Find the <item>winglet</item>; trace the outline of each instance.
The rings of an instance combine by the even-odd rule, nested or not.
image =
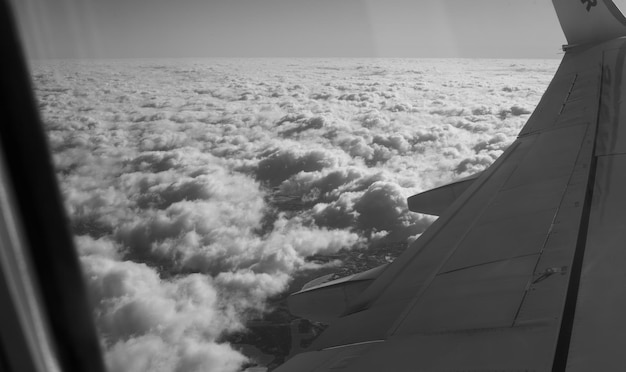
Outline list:
[[[612,0],[553,0],[553,4],[569,45],[570,46],[602,42],[623,36],[626,36],[626,19],[617,7]]]

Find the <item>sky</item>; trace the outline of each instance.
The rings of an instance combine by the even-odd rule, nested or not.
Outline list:
[[[211,0],[11,0],[29,59],[81,58],[273,57],[454,57],[477,58],[561,58],[560,47],[565,41],[550,0],[447,0],[425,1],[403,0]],[[626,0],[617,0],[616,4],[622,9]]]

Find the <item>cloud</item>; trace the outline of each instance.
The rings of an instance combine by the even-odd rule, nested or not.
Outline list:
[[[386,60],[319,60],[239,60],[40,62],[33,64],[36,91],[53,152],[55,165],[79,251],[110,371],[237,371],[247,358],[224,341],[230,333],[244,329],[246,321],[268,310],[267,299],[285,291],[296,274],[322,265],[306,259],[313,255],[334,255],[342,250],[363,249],[416,239],[434,219],[407,211],[406,197],[486,168],[507,147],[542,94],[556,66],[552,61],[519,61],[514,68],[524,69],[515,76],[508,61]],[[344,267],[365,269],[358,262],[343,262]]]
[[[355,209],[359,214],[357,221],[359,227],[363,229],[392,230],[403,224],[400,218],[406,209],[406,200],[399,188],[396,184],[385,182],[377,182],[372,184],[359,200],[355,204]]]
[[[280,134],[284,137],[290,137],[298,134],[305,131],[312,130],[318,130],[323,128],[329,125],[328,119],[322,116],[318,116],[308,117],[303,114],[298,115],[288,115],[279,120],[276,124],[278,126],[287,124],[288,128],[284,129]]]
[[[507,148],[512,142],[511,138],[502,133],[497,133],[490,138],[486,140],[481,141],[473,147],[474,151],[477,153],[484,152],[499,151],[501,152]]]
[[[363,127],[368,128],[383,128],[388,126],[389,122],[387,118],[378,111],[374,110],[371,110],[357,117],[358,121],[359,120]]]
[[[108,351],[106,361],[110,371],[124,371],[173,370],[188,371],[203,370],[214,371],[235,370],[246,359],[228,345],[218,342],[218,338],[225,332],[242,329],[240,319],[222,311],[224,305],[212,278],[204,275],[194,274],[176,278],[162,279],[155,269],[143,264],[130,261],[120,261],[121,256],[114,243],[105,239],[95,240],[85,235],[76,239],[82,254],[81,259],[91,299],[96,310],[95,316],[101,336]]]
[[[515,116],[519,116],[529,114],[531,113],[531,111],[522,107],[516,105],[506,109],[501,109],[498,115],[499,115],[500,119],[504,120],[505,119],[510,115]]]
[[[346,193],[341,195],[338,199],[330,203],[317,203],[313,209],[313,214],[315,222],[320,226],[342,229],[355,226],[359,213],[354,208],[354,196],[350,194]]]
[[[153,336],[144,336],[117,343],[113,345],[109,354],[109,371],[129,372],[152,371],[156,370],[182,372],[195,371],[219,372],[224,371],[236,371],[246,359],[239,353],[226,344],[204,343],[188,338],[174,344],[166,343],[160,338]]]
[[[338,160],[327,151],[321,150],[303,150],[291,148],[289,149],[274,149],[269,151],[263,160],[258,163],[258,167],[256,171],[256,175],[259,180],[267,182],[272,186],[276,186],[290,177],[300,172],[312,172],[336,166]]]
[[[397,134],[392,134],[390,135],[378,135],[373,139],[373,143],[381,145],[386,147],[392,150],[396,150],[398,154],[403,154],[407,152],[410,148],[410,144],[404,136]]]
[[[486,155],[481,154],[462,160],[456,167],[455,171],[459,176],[460,178],[474,174],[483,171],[495,161],[494,154]]]
[[[398,240],[406,239],[412,235],[423,232],[432,220],[416,214],[408,213],[407,198],[402,189],[397,184],[389,182],[378,181],[369,186],[368,190],[354,203],[354,209],[358,214],[357,221],[357,226],[370,235],[374,236],[378,235],[378,239],[384,237],[391,238]],[[380,231],[388,232],[381,236]]]

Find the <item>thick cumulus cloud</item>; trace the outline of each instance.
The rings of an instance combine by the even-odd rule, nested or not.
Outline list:
[[[557,66],[553,61],[393,60],[220,60],[146,61],[39,62],[33,66],[35,86],[71,220],[110,371],[236,371],[249,359],[223,340],[229,333],[243,330],[247,320],[268,310],[267,298],[285,292],[295,272],[313,270],[321,264],[306,259],[313,255],[332,255],[341,250],[362,249],[415,239],[433,219],[407,211],[407,196],[486,168],[507,148],[535,105]]]
[[[116,243],[104,238],[95,240],[88,236],[78,236],[77,241],[82,256],[81,260],[85,271],[91,299],[96,310],[95,316],[104,344],[108,351],[107,358],[109,370],[118,371],[178,370],[183,371],[205,370],[210,371],[236,370],[246,359],[228,345],[214,341],[226,330],[241,329],[240,319],[234,313],[220,310],[229,304],[224,305],[210,276],[195,274],[164,280],[156,271],[145,264],[122,259],[123,255]]]
[[[272,186],[277,186],[287,179],[296,174],[322,170],[325,168],[336,168],[337,162],[328,150],[318,149],[320,150],[312,149],[307,150],[297,149],[285,149],[277,148],[264,153],[264,159],[259,162],[256,168],[256,175],[259,180],[266,181]]]

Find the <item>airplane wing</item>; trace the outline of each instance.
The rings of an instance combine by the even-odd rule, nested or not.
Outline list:
[[[624,370],[626,363],[623,338],[626,333],[626,204],[626,123],[626,101],[622,97],[626,68],[626,21],[611,0],[552,0],[569,44],[562,62],[550,86],[514,144],[458,197],[427,231],[353,299],[306,352],[296,355],[276,371],[561,371]]]

